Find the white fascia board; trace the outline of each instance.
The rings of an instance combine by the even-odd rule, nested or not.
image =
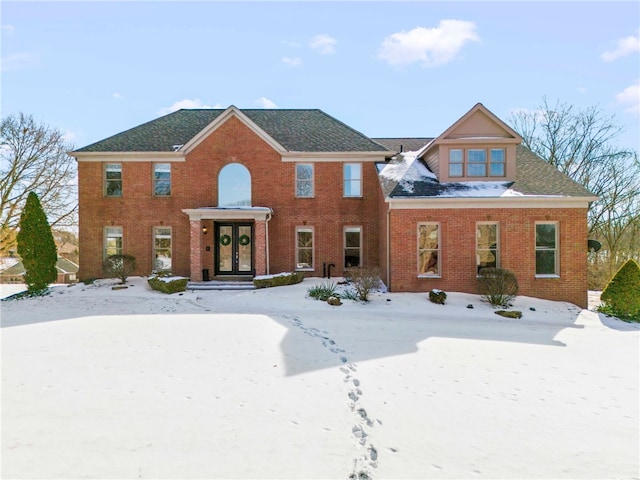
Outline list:
[[[519,197],[475,198],[470,197],[462,198],[450,198],[398,199],[388,198],[384,200],[389,204],[389,210],[410,209],[427,209],[431,210],[440,209],[520,209],[543,208],[552,209],[575,208],[588,208],[590,202],[596,201],[598,197],[573,197],[551,196],[525,196]]]
[[[273,213],[271,209],[267,207],[247,207],[243,208],[223,207],[219,208],[215,207],[203,207],[194,209],[184,209],[181,211],[189,216],[190,221],[209,220],[227,220],[240,219],[267,220]]]
[[[286,149],[275,140],[237,108],[233,105],[228,108],[214,120],[178,150],[186,155],[191,152],[194,148],[230,118],[234,116],[236,117],[251,130],[274,149],[280,153],[286,152]]]
[[[78,162],[157,162],[161,161],[166,162],[184,162],[185,158],[184,154],[179,152],[163,152],[69,152],[69,155],[75,157]]]
[[[395,153],[390,151],[385,151],[381,152],[289,152],[282,154],[282,162],[345,162],[353,161],[364,162],[382,162],[387,158],[395,155]]]

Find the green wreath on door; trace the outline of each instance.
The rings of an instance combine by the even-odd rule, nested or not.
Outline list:
[[[231,237],[228,235],[225,234],[220,237],[220,244],[224,246],[228,246],[231,242]]]
[[[238,241],[240,245],[245,246],[249,244],[250,242],[250,238],[248,235],[244,234],[240,236]]]

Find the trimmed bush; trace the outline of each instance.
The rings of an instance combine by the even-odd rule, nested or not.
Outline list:
[[[490,268],[485,268],[480,271],[478,279],[478,289],[481,297],[495,307],[508,307],[510,302],[514,300],[519,290],[517,279],[514,273],[506,269]]]
[[[39,199],[36,193],[30,191],[21,215],[19,225],[20,229],[17,235],[18,251],[26,272],[24,278],[29,295],[41,295],[45,293],[50,283],[56,282],[57,276],[56,264],[57,260],[57,252],[51,229]]]
[[[437,304],[444,305],[447,297],[446,293],[444,291],[436,289],[434,289],[430,291],[428,295],[431,302]]]
[[[346,277],[355,292],[358,299],[364,302],[368,301],[370,293],[380,287],[381,281],[379,271],[377,268],[353,268],[348,270]]]
[[[640,321],[640,266],[634,259],[629,259],[621,267],[603,291],[601,298],[603,305],[600,309],[603,313],[607,313],[625,320]]]
[[[332,282],[323,282],[322,284],[316,285],[312,287],[307,290],[307,294],[311,297],[317,300],[326,301],[331,297],[335,297],[339,296],[336,293],[337,285]]]
[[[256,276],[253,280],[254,285],[257,289],[297,284],[303,281],[304,277],[304,272],[286,272],[274,275]]]
[[[136,267],[135,257],[133,255],[125,254],[117,254],[113,255],[109,255],[103,262],[103,272],[110,278],[116,278],[120,279],[122,284],[126,283],[126,280],[128,276],[132,275]]]
[[[187,286],[189,279],[187,278],[152,276],[147,279],[149,286],[154,290],[169,294],[186,291]]]

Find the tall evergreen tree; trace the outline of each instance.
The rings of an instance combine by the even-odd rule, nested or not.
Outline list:
[[[30,294],[41,294],[45,292],[49,284],[56,281],[57,275],[56,267],[57,257],[57,251],[50,226],[37,194],[30,191],[21,215],[19,225],[19,231],[17,235],[18,251],[26,271],[25,280]]]

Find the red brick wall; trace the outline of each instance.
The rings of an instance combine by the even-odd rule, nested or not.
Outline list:
[[[101,277],[103,227],[112,225],[123,227],[123,251],[136,257],[138,267],[135,275],[148,275],[153,268],[153,226],[172,226],[173,273],[186,276],[190,275],[190,223],[182,209],[217,206],[217,181],[220,170],[229,163],[239,163],[245,166],[252,176],[252,206],[270,207],[274,213],[269,225],[270,273],[295,270],[295,227],[306,225],[315,228],[315,270],[308,275],[322,275],[322,262],[336,263],[335,275],[343,272],[343,227],[352,225],[363,227],[363,264],[378,266],[378,182],[374,163],[363,163],[363,198],[342,198],[343,162],[316,163],[314,167],[315,183],[315,198],[295,199],[295,162],[282,162],[280,155],[239,120],[232,117],[195,148],[183,162],[171,163],[172,196],[164,198],[153,196],[152,162],[122,162],[123,198],[107,198],[103,196],[102,175],[103,163],[79,161],[80,237],[80,279]],[[213,245],[214,237],[212,220],[206,220],[210,233],[202,235],[201,268],[213,268],[213,247],[208,253],[204,247]],[[267,261],[256,251],[256,268]],[[256,241],[265,236],[256,222]]]
[[[393,247],[390,288],[394,291],[426,292],[434,288],[446,291],[476,293],[476,269],[475,234],[476,222],[489,221],[500,223],[500,249],[501,267],[513,271],[517,277],[521,295],[570,302],[582,307],[587,307],[587,263],[586,259],[587,209],[568,209],[497,209],[490,211],[482,209],[459,210],[455,209],[413,210],[392,210],[390,234]],[[536,221],[559,221],[560,278],[535,278],[535,225]],[[442,278],[419,278],[417,272],[417,225],[422,222],[440,222]]]

